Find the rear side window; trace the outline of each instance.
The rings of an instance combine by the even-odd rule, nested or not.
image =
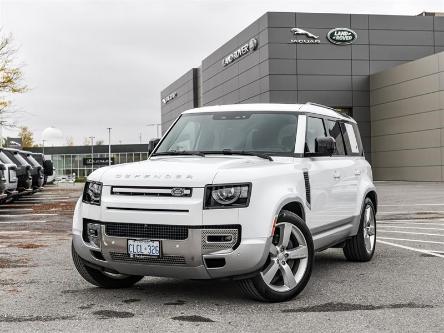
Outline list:
[[[326,137],[326,134],[323,121],[321,118],[307,117],[306,141],[305,146],[305,152],[314,153],[315,153],[315,139],[318,137]]]
[[[345,149],[343,137],[341,132],[340,123],[336,121],[328,120],[327,123],[328,134],[335,139],[336,143],[336,149],[334,155],[345,155]]]
[[[347,152],[347,155],[359,156],[363,156],[363,151],[362,144],[359,131],[357,126],[356,124],[346,123],[342,123],[341,126],[344,135],[344,139]]]

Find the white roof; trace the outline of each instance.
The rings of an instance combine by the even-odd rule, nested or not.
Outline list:
[[[285,104],[263,103],[255,103],[253,104],[236,104],[224,105],[208,106],[187,110],[181,114],[185,114],[207,112],[236,112],[259,111],[269,111],[292,112],[307,112],[340,119],[355,122],[353,119],[342,115],[333,109],[319,105],[310,103],[302,104]]]

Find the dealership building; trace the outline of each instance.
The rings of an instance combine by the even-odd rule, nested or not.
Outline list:
[[[161,116],[163,133],[182,112],[193,107],[241,103],[301,103],[312,102],[327,105],[351,116],[358,122],[367,159],[372,163],[375,180],[413,180],[444,181],[444,15],[437,13],[425,13],[415,16],[270,12],[265,14],[208,56],[203,59],[199,67],[191,69],[161,92]]]
[[[79,146],[66,146],[40,147],[25,148],[26,150],[45,154],[46,158],[53,161],[56,176],[70,176],[74,174],[78,177],[86,177],[93,171],[101,167],[109,165],[110,159],[112,164],[118,164],[136,162],[148,159],[148,144],[120,144],[118,145],[111,145],[111,155],[109,155],[109,145]]]

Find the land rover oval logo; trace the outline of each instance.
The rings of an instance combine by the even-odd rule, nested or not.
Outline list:
[[[176,197],[180,197],[183,196],[185,191],[184,188],[172,188],[171,191],[171,195]]]
[[[353,43],[357,38],[357,36],[356,32],[350,29],[346,28],[334,28],[327,33],[327,39],[332,43],[338,45],[345,45]]]

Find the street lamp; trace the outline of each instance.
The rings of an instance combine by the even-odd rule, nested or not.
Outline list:
[[[43,156],[45,153],[45,144],[46,140],[42,140],[42,150]]]
[[[152,123],[145,125],[148,127],[152,126],[156,126],[156,138],[159,138],[160,136],[159,131],[161,124],[157,123]]]
[[[106,128],[108,129],[109,145],[108,155],[109,161],[109,166],[111,166],[111,129],[113,128]]]
[[[91,139],[91,157],[92,173],[94,170],[94,154],[93,156],[94,152],[93,147],[94,143],[92,142],[94,142],[94,138],[96,137],[93,136],[88,137]]]

